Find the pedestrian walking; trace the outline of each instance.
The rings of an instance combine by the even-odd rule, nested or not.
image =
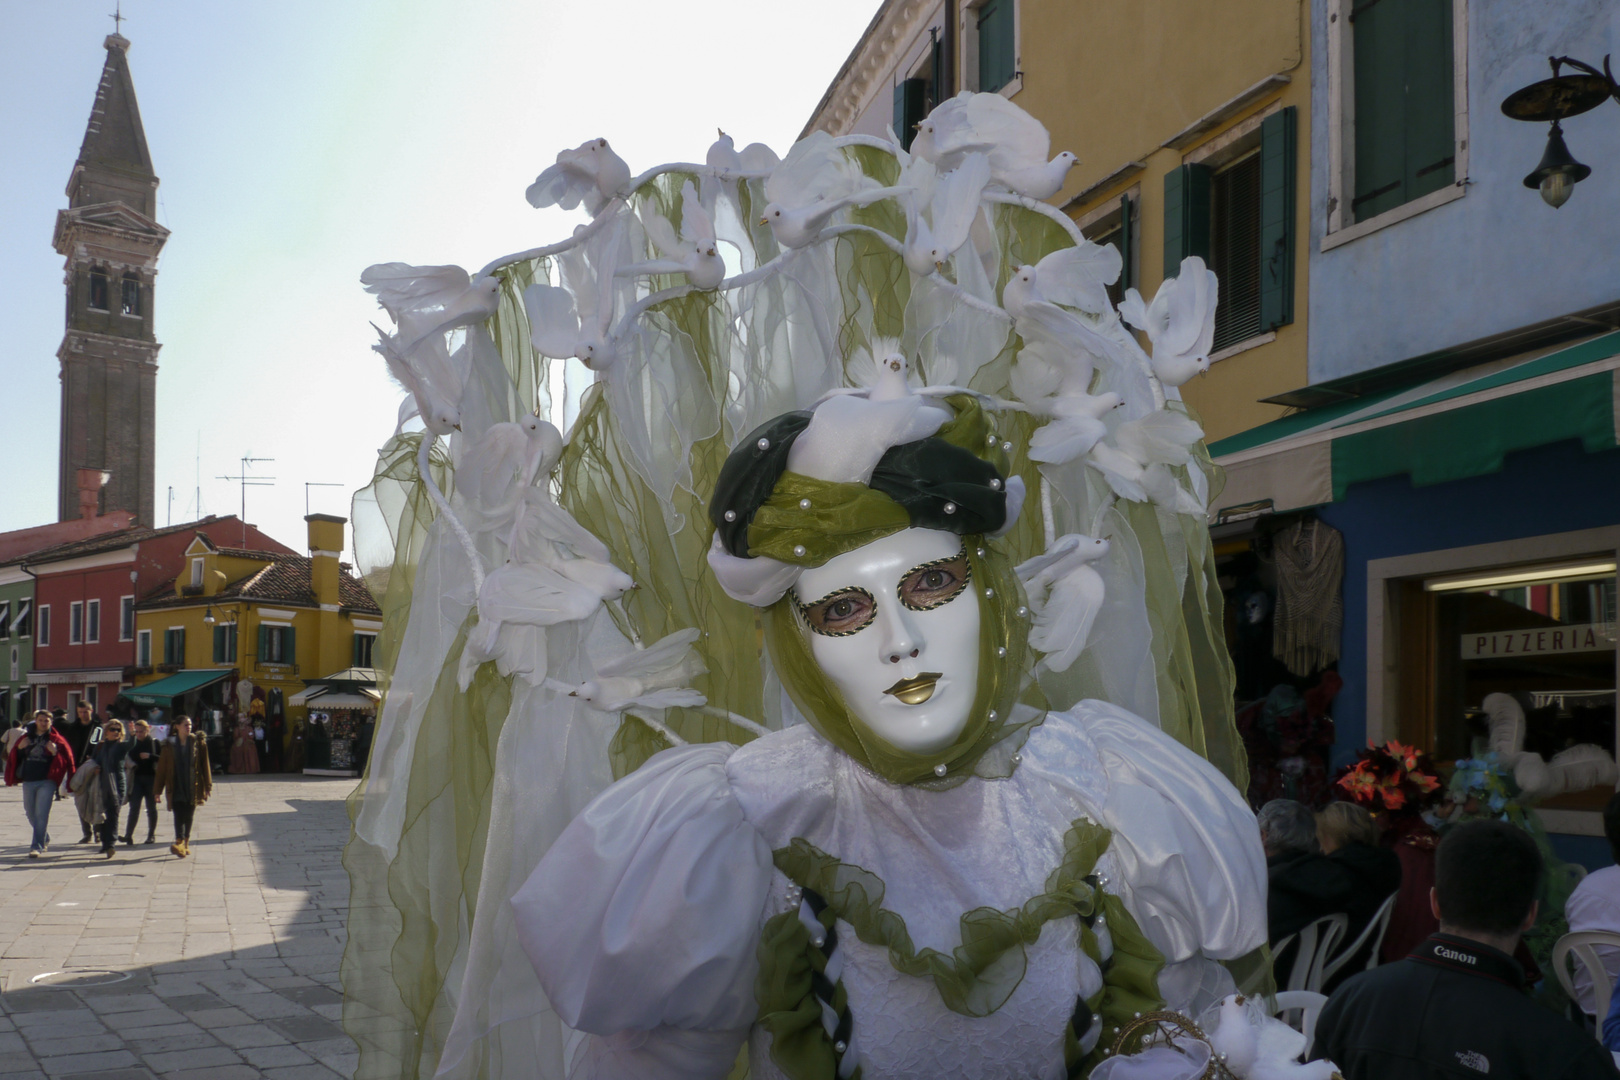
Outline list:
[[[6,732],[0,736],[0,754],[8,757],[15,742],[25,734],[26,725],[24,721],[18,720],[12,720]]]
[[[122,841],[127,845],[133,845],[135,831],[142,803],[146,805],[148,832],[144,845],[154,843],[158,814],[154,789],[156,768],[161,750],[158,741],[152,737],[151,728],[147,720],[135,720],[133,726],[133,735],[128,758],[130,766],[128,805],[129,809],[127,827]]]
[[[25,814],[33,831],[29,854],[31,858],[38,858],[49,846],[48,822],[57,787],[74,769],[74,758],[68,741],[53,728],[51,714],[43,709],[34,711],[32,728],[14,743],[6,761],[4,780],[9,787],[22,783]]]
[[[75,706],[75,716],[70,719],[59,709],[54,722],[57,731],[61,733],[72,751],[75,768],[80,767],[86,762],[96,728],[94,710],[89,703],[81,700]],[[92,824],[81,817],[82,836],[78,843],[89,843],[92,838]]]
[[[114,719],[106,722],[103,728],[103,738],[91,752],[91,759],[99,768],[98,782],[102,801],[100,819],[96,824],[104,857],[112,858],[115,852],[120,812],[127,794],[125,764],[131,745],[124,740],[125,731],[121,721]]]
[[[165,804],[173,812],[176,842],[170,846],[170,852],[181,858],[189,856],[189,844],[195,808],[206,801],[212,789],[212,776],[206,739],[192,735],[190,718],[184,714],[176,714],[171,725],[171,736],[164,745],[155,773],[154,792],[165,798]]]

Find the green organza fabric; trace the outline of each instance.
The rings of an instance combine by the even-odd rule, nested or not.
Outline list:
[[[1022,605],[1019,584],[1008,559],[995,542],[972,536],[964,538],[981,608],[981,627],[978,688],[967,726],[953,744],[934,754],[917,754],[901,750],[874,735],[847,706],[835,685],[827,678],[811,653],[806,630],[790,592],[765,611],[765,638],[773,666],[797,708],[821,735],[848,755],[889,781],[927,786],[955,786],[971,775],[1010,775],[1010,750],[1021,742],[1023,731],[1044,714],[1039,688],[1020,679],[1031,663],[1024,617],[1017,614]],[[1000,751],[988,772],[980,767],[993,746]]]
[[[1090,875],[1113,837],[1106,827],[1077,820],[1064,837],[1063,855],[1042,892],[1011,911],[981,907],[960,916],[961,944],[949,954],[930,948],[916,949],[902,916],[883,907],[885,886],[877,874],[839,861],[801,838],[772,854],[777,868],[794,883],[821,896],[827,905],[817,916],[827,929],[837,920],[848,924],[863,943],[886,949],[891,966],[903,975],[931,979],[947,1009],[966,1016],[987,1016],[1001,1007],[1022,982],[1026,968],[1026,948],[1037,940],[1048,922],[1079,915],[1080,948],[1101,968],[1105,985],[1087,1004],[1103,1021],[1104,1036],[1094,1053],[1099,1056],[1109,1034],[1136,1013],[1163,1007],[1156,980],[1164,959],[1147,940],[1117,897],[1104,892]],[[771,1058],[792,1080],[831,1080],[838,1056],[823,1026],[821,1007],[812,992],[813,975],[825,972],[825,956],[811,945],[809,933],[795,910],[769,919],[761,937],[756,997],[760,1006],[759,1023],[772,1035]],[[1100,915],[1106,923],[1114,950],[1105,961],[1090,920]],[[847,996],[834,996],[835,1012],[847,1007]],[[1071,1053],[1078,1057],[1079,1045],[1070,1032]]]

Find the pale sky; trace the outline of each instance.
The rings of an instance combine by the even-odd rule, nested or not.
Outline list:
[[[130,64],[159,187],[159,221],[173,231],[160,261],[155,308],[159,353],[156,521],[158,525],[239,510],[240,487],[215,477],[239,473],[243,455],[276,459],[251,467],[277,483],[247,490],[247,518],[296,550],[304,547],[305,482],[342,483],[309,489],[310,510],[348,516],[351,493],[369,481],[377,447],[392,433],[401,393],[386,377],[368,322],[387,318],[357,283],[361,270],[374,262],[457,263],[474,270],[496,256],[565,237],[584,214],[530,209],[523,190],[560,150],[602,135],[638,171],[668,160],[700,160],[721,126],[741,145],[760,140],[785,153],[878,6],[876,0],[822,0],[814,5],[738,0],[564,3],[559,0],[280,0],[276,3],[221,3],[216,0],[124,0]],[[55,521],[63,262],[50,241],[103,63],[113,0],[0,0],[0,327],[0,391],[11,448],[0,476],[0,532]]]

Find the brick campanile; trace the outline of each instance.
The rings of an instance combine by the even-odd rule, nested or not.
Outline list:
[[[153,170],[128,65],[129,40],[116,33],[105,38],[106,59],[81,148],[66,189],[70,207],[58,212],[53,246],[65,259],[66,311],[64,337],[58,351],[62,391],[59,463],[59,520],[81,517],[78,469],[95,469],[109,474],[101,493],[101,513],[127,509],[141,525],[154,526],[155,389],[159,346],[154,333],[154,288],[158,257],[170,231],[155,221],[158,180]]]

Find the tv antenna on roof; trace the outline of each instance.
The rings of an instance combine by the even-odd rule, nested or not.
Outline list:
[[[270,462],[276,459],[244,456],[240,460],[242,465],[241,474],[236,476],[218,476],[219,479],[239,482],[241,486],[241,511],[240,520],[242,527],[241,545],[245,548],[246,544],[245,537],[246,520],[245,503],[245,490],[247,486],[274,486],[275,477],[253,475],[249,473],[250,464],[257,462]]]

